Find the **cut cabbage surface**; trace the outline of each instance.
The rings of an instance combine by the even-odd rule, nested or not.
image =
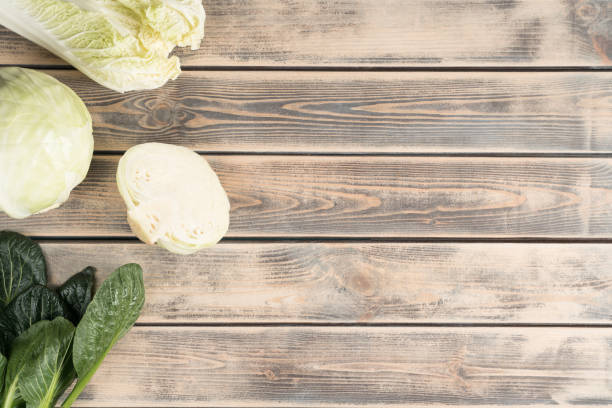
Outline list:
[[[217,243],[228,230],[230,204],[227,196],[216,174],[205,159],[189,149],[180,146],[157,143],[147,143],[131,147],[120,160],[117,172],[118,189],[126,204],[128,211],[128,223],[137,237],[148,244],[156,244],[174,253],[189,254]]]
[[[3,0],[0,9],[0,24],[48,50],[68,62],[95,81],[111,89],[121,92],[133,90],[158,88],[180,74],[180,64],[177,56],[167,57],[175,46],[190,46],[193,50],[198,49],[204,34],[205,13],[200,0]]]
[[[14,67],[0,68],[0,209],[13,218],[23,218],[58,207],[67,200],[72,189],[84,179],[90,166],[94,145],[91,116],[81,99],[68,87],[49,75],[32,70]]]

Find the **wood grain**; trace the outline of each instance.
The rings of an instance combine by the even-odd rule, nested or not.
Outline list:
[[[612,72],[571,73],[559,72],[534,73],[396,72],[230,72],[220,71],[188,72],[159,90],[121,94],[103,88],[74,71],[48,71],[73,88],[85,101],[93,117],[97,150],[123,151],[135,144],[153,141],[180,144],[199,151],[214,152],[320,152],[335,153],[408,152],[524,153],[579,152],[612,152]]]
[[[294,1],[244,0],[240,1],[206,0],[204,4],[207,12],[206,37],[199,52],[181,50],[179,54],[186,66],[498,66],[502,65],[525,66],[596,66],[609,65],[612,54],[609,2],[605,0],[437,0],[310,0]],[[0,33],[0,64],[65,64],[27,41],[3,29]]]
[[[142,407],[165,406],[208,407],[231,406],[248,407],[371,406],[417,404],[440,405],[526,405],[530,404],[603,405],[612,403],[610,367],[612,363],[612,329],[505,328],[224,328],[137,327],[110,353],[77,405],[96,407]]]
[[[42,239],[52,285],[57,285],[88,264],[98,266],[98,283],[122,263],[137,262],[144,266],[148,300],[138,324],[113,350],[75,407],[366,407],[419,405],[606,406],[612,405],[612,252],[608,243],[535,244],[529,239],[612,240],[612,158],[544,158],[542,153],[612,154],[612,72],[448,72],[336,71],[325,68],[372,67],[606,67],[612,63],[612,2],[605,0],[261,0],[204,0],[208,16],[205,43],[200,51],[177,51],[187,69],[178,80],[154,91],[120,94],[104,89],[72,69],[47,71],[75,89],[88,105],[94,120],[97,152],[88,177],[62,208],[21,221],[0,215],[0,226],[41,238],[110,238],[106,240]],[[118,154],[133,145],[150,141],[180,144],[208,154],[232,200],[231,239],[188,258],[121,238],[132,237],[114,180]],[[0,26],[0,65],[66,68],[66,63]],[[373,153],[408,153],[525,154],[531,157],[429,157],[367,156]],[[518,239],[522,243],[401,243],[401,239]],[[254,155],[262,153],[359,153],[365,156]],[[380,242],[328,240],[322,238],[384,238]],[[247,67],[285,68],[277,71],[239,71]],[[600,327],[527,327],[531,325],[595,325]],[[303,67],[321,71],[290,70]]]
[[[51,285],[59,285],[77,271],[89,265],[97,266],[98,283],[102,281],[118,266],[132,262],[141,264],[145,272],[147,300],[140,322],[151,324],[238,323],[520,323],[574,324],[609,323],[612,319],[612,252],[609,244],[415,244],[391,243],[370,244],[356,243],[224,243],[189,257],[172,255],[163,249],[133,242],[88,242],[84,243],[44,242],[43,248],[48,264]]]
[[[505,237],[612,238],[612,159],[492,158],[430,157],[246,156],[209,156],[210,162],[219,175],[232,203],[229,237],[458,237],[501,238]],[[73,191],[71,198],[61,208],[22,220],[13,220],[1,215],[0,229],[10,229],[34,236],[104,236],[123,237],[132,236],[126,221],[125,208],[116,188],[115,175],[118,156],[98,156],[94,160],[86,181]]]

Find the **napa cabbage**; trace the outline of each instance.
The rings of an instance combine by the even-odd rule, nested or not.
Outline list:
[[[179,58],[167,55],[177,46],[187,46],[197,50],[204,35],[205,13],[200,0],[3,0],[0,9],[0,24],[48,50],[63,59],[100,84],[119,92],[160,87],[180,74]]]

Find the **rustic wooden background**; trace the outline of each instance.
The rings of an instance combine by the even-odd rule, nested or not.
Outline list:
[[[83,266],[96,265],[101,279],[123,262],[141,262],[146,272],[147,304],[137,327],[118,345],[77,404],[84,407],[317,407],[403,405],[612,405],[612,56],[612,1],[600,0],[204,0],[208,16],[205,42],[198,52],[180,51],[185,71],[179,79],[156,91],[118,94],[98,86],[60,60],[6,30],[0,28],[0,65],[16,64],[44,69],[75,89],[86,102],[95,120],[96,153],[88,178],[59,210],[17,222],[0,215],[0,229],[12,229],[38,238],[48,258],[53,282],[59,283]],[[202,152],[219,174],[232,200],[232,220],[228,237],[216,247],[185,258],[141,244],[132,237],[114,181],[117,160],[126,148],[149,140],[181,144]]]

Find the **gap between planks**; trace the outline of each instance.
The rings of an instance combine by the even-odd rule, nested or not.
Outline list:
[[[242,327],[247,328],[253,327],[272,328],[325,328],[332,327],[381,328],[495,328],[538,328],[599,329],[612,329],[612,323],[591,323],[587,324],[561,323],[469,323],[444,322],[426,323],[427,322],[413,323],[379,323],[357,322],[352,323],[338,322],[323,323],[295,322],[277,323],[255,322],[245,322],[238,323],[226,322],[204,323],[190,323],[186,322],[178,323],[146,323],[136,322],[135,326],[139,327],[160,328],[185,327],[202,328],[222,328],[227,327],[234,328],[238,328]]]
[[[402,244],[437,244],[528,244],[532,245],[561,244],[612,244],[612,238],[556,238],[552,237],[495,238],[437,237],[356,237],[340,236],[336,237],[330,236],[310,236],[306,237],[285,235],[284,236],[244,237],[224,237],[219,244],[295,244],[299,243],[312,244],[322,243],[355,244],[383,244],[387,243]],[[29,237],[42,243],[60,243],[71,244],[94,243],[106,243],[111,242],[128,244],[132,243],[143,243],[137,237],[120,235],[96,236],[79,236],[59,235],[55,236],[35,235],[29,235]]]
[[[541,72],[612,72],[612,66],[537,66],[533,67],[525,66],[408,66],[404,67],[392,66],[327,66],[323,67],[309,66],[247,66],[229,65],[227,66],[181,66],[181,72],[224,72],[228,71],[241,72],[259,71],[264,72],[272,71],[293,72],[405,72],[466,72],[497,72],[501,73],[526,72],[536,73]],[[0,68],[18,66],[23,68],[53,71],[79,71],[70,65],[20,64],[0,64]]]

